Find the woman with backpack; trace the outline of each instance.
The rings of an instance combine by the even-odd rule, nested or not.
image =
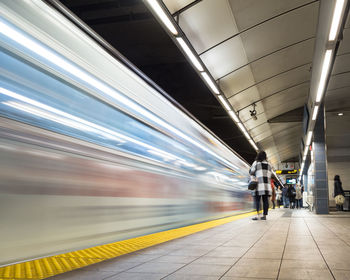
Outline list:
[[[254,196],[255,200],[255,204],[257,212],[257,217],[254,217],[253,220],[259,220],[260,202],[262,198],[263,204],[263,215],[260,220],[266,220],[266,216],[268,215],[269,202],[269,198],[272,194],[271,181],[272,169],[270,164],[268,163],[267,158],[265,151],[260,151],[257,155],[256,159],[253,163],[249,171],[250,175],[255,176],[257,180],[257,186],[252,195]]]

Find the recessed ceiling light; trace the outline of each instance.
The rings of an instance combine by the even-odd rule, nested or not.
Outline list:
[[[343,116],[343,113],[339,113],[336,115],[340,116]]]

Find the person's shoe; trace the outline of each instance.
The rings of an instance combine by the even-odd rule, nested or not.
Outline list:
[[[262,218],[261,216],[261,220],[266,220],[266,216],[263,216]]]
[[[254,217],[254,218],[251,219],[253,220],[259,220],[259,218],[258,217]]]

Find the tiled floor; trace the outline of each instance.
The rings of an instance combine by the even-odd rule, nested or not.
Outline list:
[[[219,279],[227,280],[232,279],[325,279],[350,280],[350,214],[342,213],[337,213],[321,216],[314,215],[307,210],[276,209],[270,211],[267,221],[253,221],[249,218],[233,222],[141,251],[71,272],[52,277],[51,279],[83,279],[92,280],[106,279],[110,280],[123,279],[165,279],[169,280],[188,279],[214,280]]]

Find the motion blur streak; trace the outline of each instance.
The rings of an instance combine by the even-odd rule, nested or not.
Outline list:
[[[0,265],[67,252],[218,218],[250,210],[252,205],[246,188],[248,165],[195,121],[151,87],[146,82],[107,53],[92,39],[62,15],[41,1],[18,1],[6,0],[0,2],[0,203]]]

